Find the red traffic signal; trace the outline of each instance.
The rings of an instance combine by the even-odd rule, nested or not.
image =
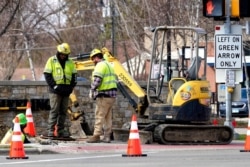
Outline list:
[[[221,17],[225,15],[225,0],[203,0],[203,16],[208,17]]]

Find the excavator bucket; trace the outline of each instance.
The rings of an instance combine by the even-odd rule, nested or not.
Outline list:
[[[70,115],[71,125],[69,128],[69,131],[72,137],[72,138],[79,139],[87,138],[87,137],[83,129],[82,128],[82,124],[84,121],[84,111],[80,110],[80,109],[79,105],[78,107],[71,106],[69,107],[68,108],[68,114]]]

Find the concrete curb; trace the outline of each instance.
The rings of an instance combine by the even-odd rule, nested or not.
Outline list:
[[[35,148],[24,148],[24,150],[26,155],[37,154],[56,154],[58,153],[50,150]],[[6,148],[7,149],[0,149],[0,155],[4,155],[8,156],[10,152],[10,150]]]
[[[105,153],[110,152],[121,153],[126,153],[127,151],[127,143],[120,143],[113,142],[109,143],[90,143],[92,144],[86,143],[77,144],[75,143],[61,143],[58,145],[44,145],[36,144],[31,147],[27,148],[28,147],[24,147],[25,155],[28,156],[42,154],[67,154],[88,153]],[[151,144],[143,144],[141,145],[143,153],[145,151],[159,150],[157,151],[164,150],[176,150],[209,149],[240,149],[244,148],[244,141],[233,140],[231,144],[225,145],[160,145],[155,143]],[[10,152],[9,148],[2,148],[4,149],[0,149],[0,155],[8,157]]]

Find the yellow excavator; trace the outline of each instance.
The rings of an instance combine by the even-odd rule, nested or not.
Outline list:
[[[233,130],[228,126],[215,126],[211,124],[210,118],[211,114],[210,99],[211,92],[209,83],[206,79],[207,37],[206,31],[201,28],[192,27],[164,26],[160,26],[153,29],[153,34],[152,51],[150,61],[150,68],[148,77],[146,90],[140,87],[140,86],[123,67],[119,61],[105,48],[102,49],[105,59],[113,65],[116,73],[119,78],[138,98],[138,102],[134,101],[120,82],[118,82],[118,88],[124,96],[126,96],[142,121],[142,123],[138,122],[138,128],[142,131],[151,131],[153,135],[153,140],[161,144],[229,144],[233,138]],[[89,60],[85,61],[75,61],[77,70],[94,69],[94,64]],[[190,39],[187,43],[183,42],[180,44],[178,38],[181,36],[185,36]],[[167,87],[168,97],[162,96],[163,87]],[[170,51],[175,47],[174,51],[177,56],[177,61],[173,59],[174,52]],[[180,53],[177,45],[183,45]],[[175,36],[174,41],[172,36]],[[204,68],[200,69],[201,65]]]
[[[161,26],[154,28],[153,31],[153,41],[149,74],[147,84],[147,99],[149,104],[145,112],[145,113],[152,122],[144,129],[149,129],[153,132],[154,140],[162,144],[229,144],[233,138],[233,130],[228,126],[216,126],[212,125],[210,119],[211,113],[210,98],[211,94],[210,89],[210,85],[206,78],[207,44],[207,34],[204,29],[195,27]],[[161,97],[161,93],[164,83],[164,76],[167,76],[168,90],[168,96],[165,100]],[[172,58],[174,55],[174,50],[180,66],[172,66]],[[155,86],[156,90],[155,96],[150,96],[150,88]],[[156,74],[153,73],[155,64],[157,64],[159,68]],[[154,99],[162,99],[162,103],[160,103]],[[178,46],[182,46],[180,50]],[[163,66],[166,68],[162,70]],[[182,39],[187,39],[186,41]]]

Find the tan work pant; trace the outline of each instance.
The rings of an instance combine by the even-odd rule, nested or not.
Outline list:
[[[111,132],[112,128],[112,107],[116,100],[115,98],[109,98],[101,97],[96,99],[95,119],[94,131],[94,135],[97,136],[99,136],[103,134],[103,129],[104,131],[104,136],[106,137],[110,137]]]

